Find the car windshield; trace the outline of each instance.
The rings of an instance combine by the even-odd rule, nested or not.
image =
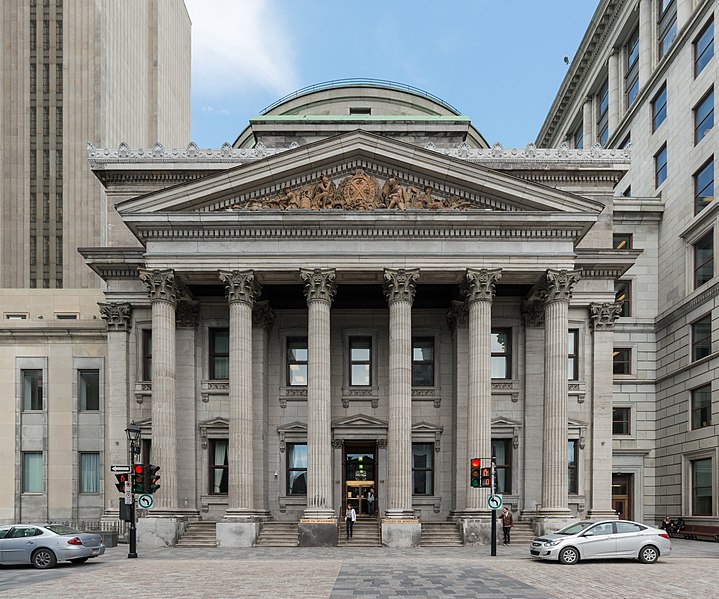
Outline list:
[[[580,533],[589,527],[594,525],[596,522],[578,522],[556,532],[556,534],[568,535],[572,535]]]
[[[59,535],[67,535],[71,534],[75,535],[78,534],[82,534],[82,532],[74,528],[64,525],[57,524],[53,524],[45,527],[47,529]]]

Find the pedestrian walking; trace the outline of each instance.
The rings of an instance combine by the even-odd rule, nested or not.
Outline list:
[[[368,514],[370,517],[374,517],[375,496],[373,487],[371,487],[368,492],[367,496],[367,500]]]
[[[510,535],[511,529],[513,525],[513,518],[507,507],[505,506],[500,517],[502,523],[504,539],[504,545],[510,545]]]
[[[346,531],[347,539],[352,538],[353,534],[353,525],[356,520],[356,512],[352,505],[348,503],[347,508],[345,513]]]

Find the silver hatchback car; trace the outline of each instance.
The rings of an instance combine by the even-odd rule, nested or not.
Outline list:
[[[564,564],[576,564],[579,560],[590,559],[623,558],[637,559],[644,563],[655,563],[660,556],[665,556],[671,554],[671,542],[669,536],[665,531],[627,520],[609,520],[605,521],[580,521],[551,534],[544,535],[533,540],[530,546],[530,554],[538,559],[557,560]]]
[[[101,555],[106,551],[101,536],[93,533],[86,533],[64,525],[50,524],[17,524],[0,526],[0,564],[31,564],[37,568],[44,569],[54,567],[58,561],[69,561],[76,564],[85,563],[89,558]]]

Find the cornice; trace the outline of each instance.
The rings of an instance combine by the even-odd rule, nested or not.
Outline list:
[[[658,316],[655,329],[658,331],[667,327],[675,322],[687,317],[687,315],[699,306],[715,298],[719,293],[719,284],[715,283],[707,289],[695,295],[685,299],[680,305],[669,308],[665,313]]]

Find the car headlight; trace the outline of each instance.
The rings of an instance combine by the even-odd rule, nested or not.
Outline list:
[[[551,541],[547,541],[542,545],[546,547],[551,547],[556,545],[560,543],[560,540],[549,540]]]

